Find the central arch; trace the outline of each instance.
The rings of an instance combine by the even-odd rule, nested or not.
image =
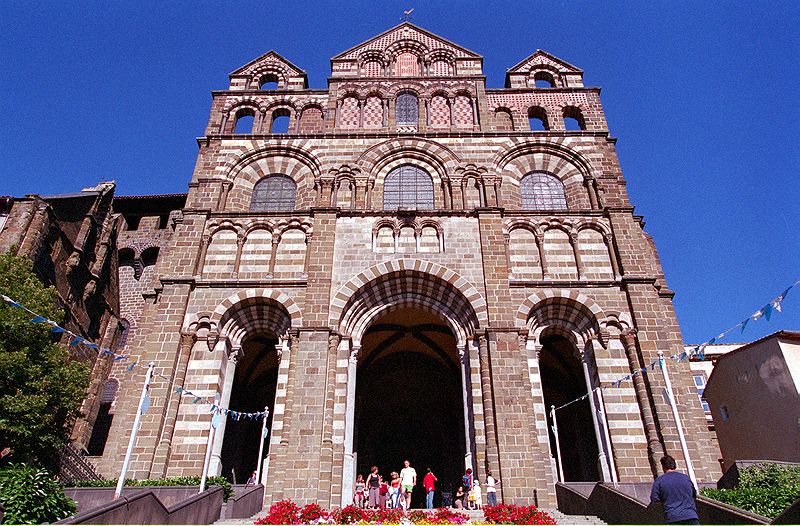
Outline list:
[[[473,467],[474,435],[470,397],[468,354],[473,338],[486,323],[485,300],[465,279],[444,267],[418,260],[392,260],[366,270],[348,282],[334,297],[331,309],[340,333],[351,344],[351,357],[348,367],[342,505],[351,503],[356,474],[366,474],[372,465],[378,466],[381,474],[388,477],[391,471],[400,471],[404,459],[409,459],[418,472],[418,484],[412,505],[419,506],[423,498],[421,482],[427,467],[431,467],[440,479],[439,488],[455,485],[465,465]]]

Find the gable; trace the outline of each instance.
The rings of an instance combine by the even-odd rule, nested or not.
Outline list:
[[[262,68],[266,65],[275,67],[292,75],[302,75],[306,73],[273,50],[271,50],[239,68],[231,73],[230,76],[247,76]]]
[[[584,73],[580,69],[567,62],[541,50],[537,50],[536,52],[524,59],[516,65],[509,69],[507,73],[526,73],[532,69],[537,67],[544,66],[558,71],[564,73]]]
[[[418,27],[407,21],[384,32],[333,57],[332,61],[345,60],[356,60],[363,54],[371,51],[384,52],[395,45],[404,41],[409,41],[417,44],[426,54],[436,50],[444,50],[453,54],[454,58],[459,59],[465,58],[472,59],[481,59],[481,56],[469,50],[439,36]]]

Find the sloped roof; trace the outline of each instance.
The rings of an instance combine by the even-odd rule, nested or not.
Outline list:
[[[380,34],[350,48],[335,56],[330,60],[345,60],[358,58],[361,52],[369,50],[383,50],[392,43],[402,40],[415,40],[422,43],[431,50],[444,48],[453,52],[457,58],[467,58],[482,59],[482,56],[453,42],[419,27],[409,22],[403,22]]]
[[[271,50],[242,66],[228,75],[233,76],[246,74],[247,70],[258,64],[269,61],[268,59],[272,58],[274,62],[278,62],[282,64],[299,75],[305,75],[306,72],[273,50]]]
[[[526,72],[532,67],[530,66],[545,64],[555,67],[560,71],[564,71],[574,73],[584,73],[581,69],[547,52],[537,49],[534,53],[530,55],[506,71],[509,73]]]

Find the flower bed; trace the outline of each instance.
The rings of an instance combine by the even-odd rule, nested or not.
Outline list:
[[[290,524],[387,524],[452,525],[468,524],[470,520],[468,515],[454,511],[448,508],[441,508],[429,511],[415,510],[406,513],[398,509],[376,510],[362,509],[351,505],[341,509],[337,508],[327,511],[316,504],[311,504],[301,507],[289,500],[283,500],[271,506],[266,516],[253,523],[259,525]],[[492,524],[555,524],[555,521],[546,513],[533,506],[500,505],[495,507],[484,507],[486,522]]]
[[[485,507],[483,511],[487,523],[496,524],[526,524],[541,525],[556,524],[556,521],[547,513],[539,510],[534,506],[520,506],[502,504],[492,507]]]

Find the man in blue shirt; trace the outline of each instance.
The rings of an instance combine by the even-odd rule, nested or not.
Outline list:
[[[677,467],[675,459],[669,455],[665,455],[660,461],[664,474],[657,478],[652,487],[651,496],[651,503],[659,502],[663,503],[665,517],[667,524],[700,524],[695,504],[695,499],[697,495],[695,487],[690,478],[686,475],[677,471]]]

